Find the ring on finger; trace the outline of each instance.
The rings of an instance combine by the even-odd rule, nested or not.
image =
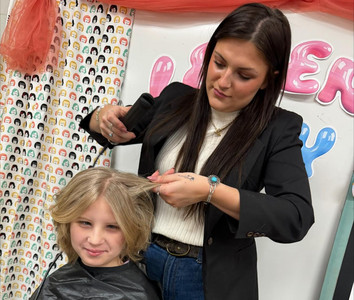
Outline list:
[[[111,137],[113,137],[113,132],[110,132],[109,135]]]
[[[157,187],[157,193],[156,191],[157,196],[160,196],[160,186]]]

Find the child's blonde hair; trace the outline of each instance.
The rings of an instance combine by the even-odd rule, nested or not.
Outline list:
[[[96,200],[102,195],[110,206],[118,224],[124,235],[125,239],[125,245],[120,256],[135,261],[141,259],[140,251],[146,249],[149,240],[153,218],[153,206],[151,198],[151,189],[157,185],[152,183],[146,179],[133,174],[120,172],[113,169],[101,167],[95,167],[80,172],[72,178],[68,185],[59,192],[56,197],[56,202],[50,209],[51,213],[58,236],[57,238],[59,246],[66,254],[70,263],[74,262],[78,257],[71,244],[70,233],[70,223],[76,220]]]

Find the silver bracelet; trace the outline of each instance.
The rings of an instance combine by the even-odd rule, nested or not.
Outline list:
[[[216,187],[220,182],[220,178],[218,176],[214,175],[210,175],[209,177],[208,175],[208,182],[210,185],[209,193],[207,198],[206,203],[210,203],[212,196],[216,188]]]

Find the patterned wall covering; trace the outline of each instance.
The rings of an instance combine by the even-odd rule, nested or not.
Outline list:
[[[123,81],[134,17],[134,10],[121,6],[105,4],[93,0],[59,1],[60,15],[57,20],[51,49],[45,73],[30,75],[8,70],[4,61],[0,58],[0,208],[0,265],[1,299],[27,299],[38,285],[58,250],[55,232],[48,209],[54,200],[54,194],[62,187],[80,170],[88,168],[93,162],[101,148],[77,126],[82,118],[100,104],[109,103],[116,104],[120,103],[120,94]],[[111,151],[106,151],[97,164],[110,166]],[[65,263],[66,257],[58,261],[56,267]]]

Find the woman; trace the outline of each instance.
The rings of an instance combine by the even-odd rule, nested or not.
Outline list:
[[[141,121],[146,129],[136,135],[128,131],[119,119],[127,113],[128,107],[107,106],[98,109],[84,119],[81,125],[102,145],[109,141],[112,148],[114,144],[143,142],[138,173],[161,185],[154,191],[158,194],[155,206],[155,224],[153,228],[152,243],[145,254],[146,270],[150,279],[159,281],[162,287],[164,299],[258,299],[256,246],[254,238],[264,236],[281,243],[297,242],[304,237],[314,221],[309,184],[301,153],[302,144],[298,137],[301,131],[302,118],[296,114],[276,107],[276,103],[284,88],[291,45],[291,33],[288,21],[280,11],[260,4],[246,4],[233,11],[221,22],[208,43],[200,77],[200,89],[194,89],[180,83],[174,83],[165,88]]]

